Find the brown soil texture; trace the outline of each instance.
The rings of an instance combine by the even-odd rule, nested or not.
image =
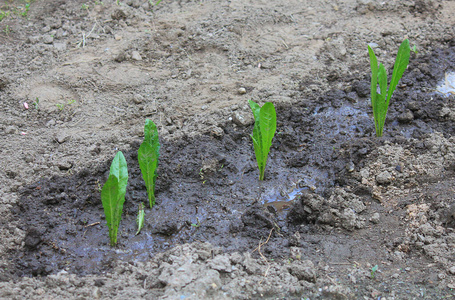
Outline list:
[[[444,96],[436,88],[445,82],[455,70],[455,2],[426,0],[381,2],[366,0],[312,1],[163,1],[157,5],[147,0],[106,1],[0,1],[0,12],[8,12],[0,22],[0,135],[2,141],[0,171],[0,299],[252,299],[445,299],[455,296],[455,137],[455,89]],[[370,102],[370,74],[367,44],[371,45],[390,73],[399,44],[406,38],[419,50],[411,53],[410,63],[391,100],[383,137],[376,138]],[[126,155],[129,178],[117,246],[111,247],[99,191],[107,179],[111,161],[119,149]],[[137,159],[146,118],[157,123],[161,145],[156,191],[156,206],[146,208],[145,227],[137,234],[136,218],[139,204],[149,202]],[[260,181],[251,138],[254,120],[247,100],[274,103],[277,113],[277,130],[268,159],[265,180]]]

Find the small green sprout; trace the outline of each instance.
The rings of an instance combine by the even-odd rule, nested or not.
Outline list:
[[[25,6],[25,10],[19,14],[22,15],[20,16],[27,17],[28,11],[29,13],[30,3],[27,3]]]
[[[110,242],[111,246],[115,246],[117,243],[117,237],[118,229],[122,214],[123,206],[125,200],[126,188],[128,180],[128,173],[127,164],[123,154],[120,150],[116,155],[111,164],[109,176],[101,191],[101,198],[109,231]]]
[[[142,202],[139,205],[137,218],[136,220],[138,228],[136,234],[137,235],[139,234],[144,225],[145,215],[144,206]]]
[[[142,175],[146,186],[149,202],[150,207],[154,207],[152,206],[155,205],[155,185],[157,174],[157,170],[160,146],[159,141],[157,128],[153,121],[147,119],[144,129],[144,140],[139,148],[138,153],[138,160]]]
[[[61,111],[63,111],[65,107],[70,105],[77,102],[75,101],[77,100],[71,99],[73,100],[69,100],[66,104],[56,104],[57,108]]]
[[[378,265],[375,265],[375,266],[371,268],[371,279],[374,279],[377,271],[378,269]]]
[[[35,108],[37,111],[39,107],[39,99],[37,96],[36,99],[32,104]]]
[[[274,106],[270,101],[266,103],[261,107],[256,103],[249,99],[249,103],[253,113],[255,121],[253,132],[251,136],[253,141],[256,158],[259,170],[259,180],[263,180],[264,178],[266,164],[272,141],[276,131],[276,112]]]
[[[85,3],[81,5],[81,9],[84,10],[88,10],[89,9],[89,5]]]
[[[198,217],[196,217],[197,223],[192,223],[191,226],[196,228],[200,227],[201,223],[200,225],[200,221]]]
[[[378,66],[377,59],[372,48],[368,44],[368,49],[370,60],[370,64],[372,72],[371,81],[371,103],[373,111],[376,133],[377,138],[383,136],[383,128],[385,123],[387,111],[389,106],[390,99],[397,85],[408,65],[410,56],[410,49],[409,40],[405,39],[399,48],[396,59],[390,84],[389,88],[388,86],[387,71],[382,63]],[[377,89],[379,83],[380,94]]]

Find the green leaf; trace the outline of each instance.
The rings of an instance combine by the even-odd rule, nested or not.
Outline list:
[[[144,141],[141,145],[138,151],[138,160],[142,175],[146,186],[149,202],[151,208],[155,203],[155,184],[157,175],[156,172],[158,164],[159,152],[160,146],[158,136],[158,132],[155,124],[151,120],[146,120],[146,124],[144,130],[145,134]]]
[[[261,107],[256,103],[251,100],[249,100],[249,103],[250,107],[252,110],[255,121],[256,122],[260,121],[259,120],[259,116],[260,110]]]
[[[119,223],[116,216],[117,214],[116,210],[117,206],[119,192],[118,179],[114,174],[110,174],[108,179],[104,185],[101,192],[101,198],[109,231],[110,243],[113,247],[117,242],[117,234]]]
[[[410,49],[409,40],[405,39],[400,46],[396,58],[389,90],[387,97],[387,106],[394,91],[398,83],[407,67],[409,63],[410,55]]]
[[[368,49],[372,74],[371,81],[371,103],[373,111],[376,133],[377,137],[381,137],[383,133],[383,129],[385,122],[390,99],[409,62],[410,52],[409,42],[406,38],[401,45],[398,51],[389,88],[388,87],[387,72],[385,68],[382,64],[378,65],[377,59],[372,48],[368,45]],[[379,82],[380,93],[377,93],[377,86]]]
[[[272,142],[274,136],[276,131],[276,112],[274,106],[270,101],[264,104],[260,110],[260,114],[259,118],[260,122],[260,126],[259,128],[261,133],[262,143],[262,153],[263,169],[262,173],[264,173],[268,155]]]
[[[276,131],[276,112],[274,107],[272,103],[270,102],[265,103],[262,108],[256,103],[250,100],[249,99],[249,103],[255,118],[255,122],[253,130],[252,138],[257,162],[260,176],[259,175],[259,180],[263,180],[264,178],[266,164],[269,151],[271,146],[272,140]]]
[[[136,221],[137,223],[138,228],[136,234],[136,235],[139,234],[144,225],[145,215],[144,206],[142,202],[139,205],[138,213]]]
[[[119,182],[119,186],[121,193],[121,195],[125,196],[126,192],[126,188],[128,180],[128,174],[127,163],[123,154],[120,150],[114,158],[110,168],[110,173],[108,174],[112,174],[114,175],[118,178]]]
[[[120,150],[116,155],[111,165],[109,177],[102,189],[101,194],[101,198],[109,231],[110,243],[112,247],[117,244],[117,237],[118,229],[121,218],[125,197],[128,178],[128,173],[126,161],[122,152]]]

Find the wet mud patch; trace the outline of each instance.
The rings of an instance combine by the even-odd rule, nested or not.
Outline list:
[[[269,158],[265,181],[260,183],[250,136],[252,125],[226,124],[223,134],[212,133],[194,138],[186,137],[176,141],[162,140],[156,192],[158,205],[146,211],[146,225],[137,237],[135,220],[139,203],[147,200],[145,187],[138,167],[136,150],[125,152],[130,174],[123,216],[119,232],[119,245],[115,248],[110,248],[100,197],[100,189],[108,177],[109,161],[73,175],[44,179],[22,189],[20,202],[12,211],[21,221],[21,229],[26,232],[24,252],[16,257],[17,275],[46,275],[63,269],[80,274],[89,274],[109,271],[118,259],[126,261],[144,261],[163,251],[183,243],[199,241],[207,241],[229,252],[251,250],[274,231],[264,251],[273,257],[285,257],[290,255],[290,245],[300,245],[300,240],[319,231],[314,224],[319,223],[350,229],[363,228],[365,217],[358,219],[355,215],[364,211],[361,199],[358,208],[349,218],[344,210],[352,201],[340,206],[339,191],[331,191],[337,174],[349,161],[341,157],[333,164],[334,143],[328,141],[336,135],[335,129],[321,141],[318,120],[324,108],[314,110],[304,105],[291,107],[278,106],[278,131]],[[289,211],[296,213],[293,203],[298,202],[304,192],[312,195],[325,194],[335,219],[329,220],[323,216],[319,221],[297,215],[290,223],[286,216]],[[131,149],[138,149],[139,143],[131,144]],[[348,137],[358,133],[343,134]]]

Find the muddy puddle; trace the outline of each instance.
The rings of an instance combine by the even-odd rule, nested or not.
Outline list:
[[[328,257],[335,261],[356,257],[375,258],[378,249],[365,250],[351,232],[371,230],[372,238],[384,235],[399,235],[398,213],[389,214],[386,221],[397,224],[396,231],[385,233],[374,228],[378,222],[371,220],[375,213],[383,213],[385,209],[358,175],[372,151],[386,142],[403,143],[411,138],[419,138],[436,130],[448,135],[453,133],[453,111],[455,105],[434,89],[454,62],[453,47],[447,55],[447,50],[436,52],[433,56],[411,59],[411,65],[392,101],[386,125],[387,137],[380,139],[374,138],[374,127],[369,106],[369,78],[352,78],[343,90],[334,90],[310,99],[299,99],[291,106],[277,104],[278,127],[269,157],[265,182],[258,182],[258,172],[250,136],[252,125],[239,126],[227,121],[221,134],[207,134],[193,138],[185,137],[179,140],[161,140],[161,151],[156,189],[157,203],[153,209],[146,209],[146,224],[140,234],[136,235],[136,215],[139,202],[146,202],[147,197],[137,161],[139,143],[130,145],[131,151],[125,151],[130,175],[117,247],[111,249],[100,199],[100,188],[107,178],[110,160],[78,173],[60,177],[45,178],[20,190],[21,200],[12,210],[26,234],[24,251],[10,256],[16,263],[15,275],[24,276],[48,275],[63,270],[82,275],[104,273],[112,270],[118,260],[131,262],[144,261],[176,245],[200,241],[207,241],[229,253],[250,251],[271,234],[270,242],[263,249],[270,258],[290,257],[292,246],[303,246],[306,258],[317,262]]]

